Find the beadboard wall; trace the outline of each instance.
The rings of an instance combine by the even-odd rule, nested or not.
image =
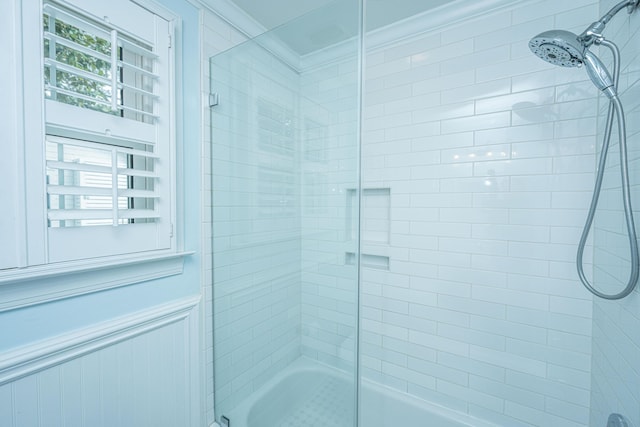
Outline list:
[[[75,425],[100,426],[196,426],[200,424],[200,379],[198,375],[198,351],[199,297],[179,301],[111,320],[17,349],[4,355],[0,367],[0,424],[4,427]]]

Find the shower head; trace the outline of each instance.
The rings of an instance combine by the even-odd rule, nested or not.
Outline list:
[[[566,67],[578,67],[582,65],[584,57],[583,55],[584,47],[575,34],[571,32],[563,30],[551,30],[542,33],[531,39],[529,43],[529,47],[533,53],[542,59],[554,65]]]
[[[542,33],[531,39],[529,43],[529,47],[533,53],[542,59],[554,65],[566,67],[579,67],[584,65],[588,75],[596,87],[602,91],[610,98],[617,95],[612,78],[605,66],[599,58],[586,47],[578,36],[571,32],[563,30],[551,30]]]

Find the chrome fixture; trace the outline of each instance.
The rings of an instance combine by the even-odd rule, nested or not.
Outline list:
[[[591,46],[600,36],[607,23],[619,12],[626,7],[629,14],[632,14],[640,4],[640,0],[630,0],[617,3],[610,11],[597,21],[593,23],[579,36],[582,43],[587,47]]]
[[[592,200],[577,251],[576,263],[579,277],[584,286],[596,296],[611,300],[620,299],[630,294],[636,286],[640,272],[637,240],[631,204],[628,173],[626,129],[623,107],[617,93],[620,69],[620,52],[615,44],[605,39],[601,34],[607,24],[617,13],[626,8],[630,15],[639,7],[640,0],[626,0],[616,5],[600,19],[592,24],[579,36],[568,31],[554,30],[543,32],[529,41],[530,50],[542,59],[552,64],[565,67],[584,67],[593,84],[607,96],[610,101]],[[600,193],[613,125],[614,115],[617,120],[619,137],[621,174],[624,212],[630,249],[631,271],[626,287],[618,294],[606,294],[595,289],[589,282],[584,273],[583,264],[583,255],[588,235],[592,225]],[[611,74],[602,62],[589,48],[594,44],[608,48],[613,54],[613,73]]]
[[[629,424],[628,424],[626,419],[621,415],[616,413],[613,413],[609,415],[607,425],[606,427],[629,427]]]
[[[565,67],[579,67],[584,65],[588,75],[596,87],[604,92],[610,98],[617,95],[612,78],[602,61],[582,43],[580,37],[568,31],[560,30],[550,30],[542,33],[535,37],[529,42],[529,46],[532,52],[544,60],[552,64]],[[600,43],[605,40],[599,40]]]

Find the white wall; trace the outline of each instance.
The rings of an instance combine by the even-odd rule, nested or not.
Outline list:
[[[364,226],[363,235],[381,236],[380,232],[389,229],[389,243],[363,246],[363,255],[390,256],[388,272],[364,267],[362,277],[362,373],[366,377],[405,392],[508,426],[584,426],[589,422],[592,299],[577,281],[573,260],[593,181],[596,106],[594,90],[582,70],[554,68],[532,55],[527,46],[530,37],[554,27],[580,31],[598,15],[597,1],[560,2],[548,0],[521,2],[512,8],[488,14],[368,51],[366,66],[363,154],[363,189],[377,189],[376,212],[364,213],[378,229],[373,233]]]
[[[623,414],[635,425],[640,425],[640,314],[640,292],[637,288],[631,295],[620,301],[608,301],[596,298],[593,307],[593,344],[591,410],[590,425],[595,426],[605,425],[608,415],[613,412]],[[627,284],[629,273],[629,253],[620,187],[619,152],[616,133],[614,134],[608,160],[599,210],[595,220],[595,233],[594,282],[597,288],[610,293],[617,293]],[[638,211],[640,196],[640,152],[638,148],[640,137],[638,124],[640,117],[640,78],[638,65],[640,60],[640,46],[638,42],[640,35],[640,17],[636,11],[631,17],[623,11],[608,23],[604,36],[620,46],[622,57],[622,72],[619,89],[627,118],[628,149],[632,204],[635,209],[635,223],[639,221]],[[606,99],[601,96],[598,126],[598,141],[602,138],[606,113]],[[600,14],[604,14],[618,2],[600,0]],[[610,65],[610,53],[601,48],[601,57]]]

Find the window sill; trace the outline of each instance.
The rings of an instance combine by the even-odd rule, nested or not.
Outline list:
[[[195,252],[180,252],[123,258],[119,257],[106,260],[59,263],[25,268],[0,271],[0,312],[67,298],[155,279],[181,274],[183,270],[184,258]]]

